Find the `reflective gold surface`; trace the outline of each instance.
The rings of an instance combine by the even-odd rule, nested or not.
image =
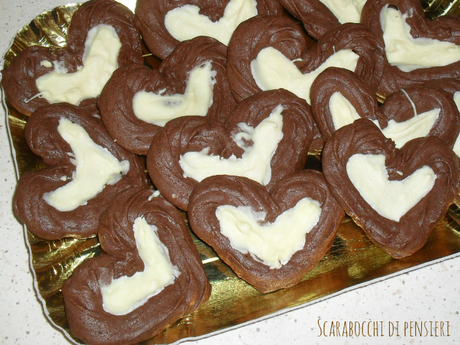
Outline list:
[[[154,338],[147,341],[142,344],[156,344],[171,343],[183,338],[203,335],[233,326],[312,301],[350,287],[437,259],[460,251],[460,211],[456,206],[452,206],[445,219],[439,223],[429,238],[426,246],[412,256],[399,260],[394,259],[375,246],[351,220],[346,218],[341,226],[332,247],[315,269],[308,273],[299,284],[292,288],[263,295],[236,276],[230,268],[217,258],[213,250],[192,235],[202,258],[208,276],[213,288],[211,298],[194,313],[183,318]],[[97,238],[79,240],[75,239],[66,239],[59,241],[46,241],[36,237],[26,230],[27,240],[30,244],[33,268],[36,274],[38,290],[44,301],[44,307],[52,322],[61,329],[68,331],[61,291],[62,284],[82,261],[99,254],[99,244]],[[4,57],[6,67],[19,52],[29,45],[58,46],[65,46],[65,38],[71,18],[78,5],[70,5],[60,7],[41,15],[19,32],[13,45]],[[41,160],[30,151],[24,139],[23,132],[27,117],[19,113],[6,102],[8,109],[8,123],[20,176],[25,172],[43,168]],[[422,1],[431,17],[449,13],[458,14],[458,2],[446,1]],[[159,62],[146,52],[146,62],[151,65],[155,65]]]
[[[445,15],[460,15],[460,1],[444,0],[420,0],[426,12],[428,17],[433,18],[439,17]]]

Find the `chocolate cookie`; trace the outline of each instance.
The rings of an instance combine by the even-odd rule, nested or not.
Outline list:
[[[72,275],[63,285],[63,292],[66,315],[72,335],[88,344],[116,344],[137,343],[154,336],[183,316],[196,310],[210,296],[211,288],[201,262],[200,257],[182,217],[176,209],[160,196],[156,196],[152,190],[141,188],[133,188],[119,194],[101,216],[99,236],[103,254],[86,261],[76,268]]]
[[[259,93],[241,102],[225,122],[210,122],[207,118],[192,116],[179,118],[169,121],[161,132],[155,136],[147,156],[147,168],[153,183],[170,202],[183,210],[187,210],[189,197],[196,184],[206,177],[219,174],[242,175],[258,181],[269,188],[278,180],[290,173],[303,168],[307,158],[309,148],[313,135],[313,120],[310,108],[306,102],[285,90],[273,90]]]
[[[460,132],[460,115],[452,98],[449,94],[444,91],[422,86],[412,86],[397,91],[388,96],[380,109],[383,115],[381,124],[384,134],[393,139],[397,144],[398,148],[411,138],[427,136],[435,136],[439,138],[448,146],[452,149]],[[401,129],[397,126],[401,123],[407,123]]]
[[[95,110],[96,99],[105,83],[116,68],[134,62],[143,63],[139,32],[134,26],[132,12],[122,4],[113,0],[93,0],[85,3],[75,12],[71,20],[65,47],[53,47],[31,46],[23,50],[2,73],[2,84],[8,101],[23,114],[29,115],[42,106],[52,103],[66,102]]]
[[[426,17],[420,0],[378,0],[376,1],[368,1],[363,8],[362,17],[362,23],[369,27],[376,36],[383,39],[385,46],[385,64],[382,79],[377,92],[384,97],[397,90],[412,85],[419,85],[433,79],[450,78],[460,78],[460,22],[457,17],[445,16],[431,20]]]
[[[356,1],[344,1],[322,0],[279,0],[283,7],[287,9],[293,16],[301,21],[306,30],[313,38],[318,39],[328,31],[338,29],[343,23],[360,23],[362,7],[366,2],[366,0]]]
[[[232,34],[239,23],[256,15],[267,14],[279,15],[283,13],[283,8],[277,0],[178,0],[138,0],[135,12],[135,23],[141,32],[146,45],[153,54],[161,59],[165,58],[174,50],[178,43],[199,36],[209,36],[219,40],[222,44],[227,45]]]
[[[460,130],[460,116],[451,97],[444,91],[422,86],[414,86],[399,90],[393,93],[386,98],[383,105],[379,106],[375,95],[354,73],[347,70],[336,68],[328,68],[317,77],[312,86],[312,109],[313,115],[323,137],[327,141],[336,130],[362,117],[372,120],[383,132],[385,136],[395,141],[397,147],[403,146],[405,142],[417,137],[437,136],[450,147],[452,148]]]
[[[332,136],[335,131],[343,126],[351,123],[358,118],[364,117],[378,122],[381,115],[375,93],[353,72],[345,69],[334,67],[330,67],[319,74],[312,84],[311,91],[311,101],[312,113],[323,138],[326,142]]]
[[[115,72],[104,88],[98,101],[102,119],[112,137],[116,139],[119,144],[134,153],[146,155],[153,137],[170,119],[187,115],[205,116],[212,121],[224,121],[236,106],[236,102],[231,93],[226,75],[227,48],[215,39],[208,37],[198,37],[191,40],[178,44],[175,50],[154,70],[140,64],[132,64],[119,69]]]
[[[332,193],[344,209],[376,245],[395,258],[402,258],[412,254],[424,246],[433,228],[444,216],[458,191],[460,172],[459,160],[453,151],[438,138],[432,136],[414,139],[406,143],[401,149],[397,149],[392,140],[385,138],[380,129],[367,119],[358,119],[353,124],[345,126],[335,132],[325,145],[322,158],[323,172]]]
[[[277,182],[269,193],[266,188],[254,181],[243,177],[229,176],[216,176],[208,177],[198,184],[191,195],[188,215],[192,230],[215,250],[219,257],[232,268],[239,277],[245,280],[255,288],[264,293],[293,286],[299,282],[306,273],[316,266],[331,246],[340,223],[344,215],[343,210],[331,194],[321,173],[316,171],[303,170],[287,176]]]
[[[376,90],[381,78],[384,59],[383,44],[365,26],[358,24],[343,24],[339,29],[330,31],[316,42],[312,41],[298,22],[286,16],[259,16],[243,22],[235,31],[228,47],[228,77],[231,88],[237,101],[264,90],[284,88],[304,99],[310,104],[310,94],[311,84],[319,73],[328,67],[340,67],[354,71],[372,90]]]
[[[140,186],[147,186],[146,176],[137,156],[130,153],[114,142],[99,119],[79,107],[67,104],[55,104],[40,108],[32,114],[25,128],[25,136],[28,144],[33,152],[42,158],[46,168],[26,173],[22,175],[17,185],[13,200],[14,212],[32,233],[43,239],[52,240],[68,237],[84,238],[97,234],[101,214],[115,195],[124,190]]]

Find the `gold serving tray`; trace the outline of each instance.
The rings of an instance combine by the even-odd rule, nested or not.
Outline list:
[[[267,294],[260,293],[247,283],[235,276],[231,269],[218,258],[212,249],[203,243],[192,234],[212,286],[211,298],[195,312],[182,318],[163,332],[142,344],[169,344],[188,337],[196,337],[215,332],[301,305],[351,287],[460,252],[460,209],[454,204],[449,210],[444,220],[439,223],[430,236],[426,245],[412,256],[399,260],[394,259],[374,245],[354,222],[347,218],[342,223],[332,247],[317,266],[303,278],[299,284],[291,288]],[[79,239],[65,239],[58,241],[46,241],[35,236],[25,229],[27,245],[30,249],[31,261],[37,288],[42,301],[44,310],[50,321],[63,332],[72,342],[81,343],[70,335],[65,313],[61,288],[63,283],[80,263],[99,254],[100,248],[98,238]],[[74,4],[59,7],[39,15],[18,33],[11,48],[5,55],[5,67],[9,65],[16,55],[26,47],[33,45],[52,46],[65,46],[67,31],[72,15],[79,6]],[[15,156],[19,177],[26,172],[44,168],[42,161],[29,150],[24,138],[24,128],[28,117],[18,112],[4,99],[3,101],[8,112],[7,123]],[[459,1],[422,1],[429,17],[436,17],[442,15],[460,13]],[[151,65],[158,62],[146,52],[146,62]],[[311,157],[313,165],[317,158]]]

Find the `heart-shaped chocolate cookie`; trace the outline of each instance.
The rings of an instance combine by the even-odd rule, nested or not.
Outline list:
[[[322,160],[323,172],[331,191],[347,213],[364,230],[368,237],[387,253],[396,258],[401,258],[411,255],[425,245],[428,237],[437,222],[442,219],[458,191],[460,174],[458,158],[453,151],[438,138],[432,136],[414,139],[408,142],[400,149],[396,149],[392,140],[385,138],[380,129],[367,119],[358,119],[353,124],[345,126],[336,131],[326,143],[323,152]]]
[[[134,153],[146,155],[153,137],[170,119],[188,115],[205,116],[212,121],[224,121],[236,106],[236,102],[231,93],[226,75],[227,49],[224,45],[212,38],[203,36],[178,44],[175,50],[154,70],[144,65],[138,64],[132,64],[116,71],[106,85],[99,98],[98,103],[102,119],[112,137],[116,139],[119,144]]]
[[[314,0],[279,0],[282,5],[296,18],[300,20],[306,30],[313,38],[318,39],[328,31],[338,29],[343,23],[360,23],[362,7],[367,0],[355,1]]]
[[[345,24],[336,30],[330,31],[315,42],[308,36],[302,26],[292,18],[285,16],[257,16],[242,23],[235,31],[228,47],[228,77],[231,88],[237,101],[264,90],[284,88],[304,99],[310,104],[310,91],[312,83],[319,73],[328,67],[334,66],[354,71],[372,90],[376,90],[381,78],[384,59],[383,45],[379,39],[364,26],[359,24]]]
[[[453,147],[460,131],[460,115],[451,96],[444,91],[422,86],[412,86],[397,91],[388,96],[380,109],[383,115],[381,119],[381,126],[385,135],[396,141],[398,147],[400,147],[411,138],[426,136],[435,136],[439,138],[449,147]],[[402,123],[401,129],[397,126]]]
[[[215,250],[219,257],[233,269],[236,274],[261,292],[265,293],[292,286],[298,283],[305,274],[317,265],[331,246],[340,223],[344,215],[343,210],[331,194],[321,173],[313,170],[303,170],[287,176],[277,182],[269,193],[265,187],[254,181],[243,177],[231,176],[212,176],[199,183],[191,195],[188,215],[192,230]]]
[[[177,209],[160,196],[156,196],[152,190],[141,188],[134,188],[120,193],[101,216],[99,236],[103,254],[86,261],[76,268],[72,275],[63,285],[63,293],[67,318],[72,335],[88,344],[121,344],[141,342],[157,334],[183,316],[194,311],[209,297],[211,288],[203,268],[198,252],[182,217]]]
[[[399,90],[389,95],[380,107],[374,93],[353,73],[347,70],[335,68],[329,68],[318,76],[312,86],[312,109],[313,115],[324,140],[328,140],[336,130],[360,118],[366,118],[371,120],[381,129],[385,136],[395,141],[397,148],[401,147],[408,141],[416,137],[437,136],[452,148],[460,131],[460,116],[451,97],[444,91],[422,86],[414,86]]]
[[[146,45],[153,54],[161,59],[166,58],[175,48],[181,42],[200,36],[212,37],[227,45],[233,32],[241,22],[256,15],[264,14],[283,15],[283,8],[277,0],[152,0],[138,0],[135,13],[135,23],[141,32]]]
[[[208,176],[225,174],[246,176],[257,181],[270,188],[278,180],[290,173],[303,168],[307,158],[309,148],[313,135],[313,119],[309,105],[303,100],[285,90],[273,90],[259,93],[241,102],[224,123],[216,121],[210,122],[207,118],[192,116],[179,118],[169,121],[160,133],[154,137],[147,158],[147,169],[153,183],[170,202],[183,210],[187,210],[189,196],[198,182]]]
[[[100,119],[76,106],[62,103],[40,108],[30,116],[25,129],[26,140],[33,153],[41,157],[47,168],[23,174],[17,184],[13,202],[15,213],[31,232],[41,238],[49,240],[61,239],[67,236],[81,238],[96,235],[99,224],[99,217],[115,195],[124,190],[140,186],[147,187],[147,179],[138,157],[130,153],[114,142],[107,132]]]
[[[23,50],[2,73],[2,84],[8,101],[23,114],[29,115],[38,108],[53,103],[66,102],[95,110],[96,99],[99,95],[104,85],[115,69],[124,65],[135,62],[142,63],[142,53],[139,33],[133,22],[133,13],[125,6],[114,0],[95,0],[84,3],[74,14],[69,28],[65,47],[54,47],[31,46]]]
[[[351,123],[358,118],[364,117],[378,122],[380,113],[378,103],[375,95],[365,83],[353,72],[342,68],[330,67],[319,74],[312,84],[311,93],[311,105],[312,111],[315,121],[324,140],[327,141],[335,131],[343,126]]]
[[[364,5],[362,13],[362,23],[369,27],[376,36],[383,39],[385,47],[385,64],[382,79],[377,92],[384,97],[397,90],[412,85],[419,85],[433,79],[446,78],[460,78],[460,22],[457,17],[445,16],[432,20],[427,18],[419,0],[378,0],[376,1],[369,1]]]

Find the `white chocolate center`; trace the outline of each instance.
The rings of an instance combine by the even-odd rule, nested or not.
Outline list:
[[[410,140],[421,137],[425,137],[428,135],[440,113],[440,109],[438,108],[419,114],[417,114],[408,120],[401,122],[397,122],[393,120],[388,121],[388,126],[381,131],[387,138],[391,138],[395,142],[396,148],[401,148]]]
[[[396,148],[400,148],[410,140],[421,137],[426,137],[430,132],[439,116],[440,112],[440,108],[435,108],[423,113],[418,114],[412,100],[408,97],[413,106],[415,116],[405,121],[398,122],[393,119],[389,121],[387,126],[385,129],[381,129],[377,120],[371,120],[375,125],[380,128],[383,134],[388,138],[392,139],[395,143]],[[336,92],[330,97],[329,104],[335,130],[352,123],[360,117],[353,105],[340,92]]]
[[[144,264],[144,270],[136,273],[130,277],[125,276],[115,279],[108,285],[101,286],[101,290],[103,301],[103,307],[106,312],[116,315],[125,315],[146,303],[149,298],[158,294],[167,286],[174,283],[175,279],[181,274],[177,267],[172,264],[169,255],[169,250],[160,240],[157,233],[157,227],[153,225],[149,225],[144,218],[139,217],[135,220],[133,228],[138,252]]]
[[[165,27],[172,36],[179,41],[185,41],[200,36],[208,36],[216,39],[227,46],[233,33],[240,23],[248,19],[257,15],[257,2],[254,0],[230,0],[225,9],[224,14],[217,22],[211,21],[207,16],[200,14],[200,7],[193,5],[185,5],[176,8],[168,12],[165,17]]]
[[[413,38],[410,32],[410,27],[406,22],[407,14],[402,15],[399,11],[393,8],[386,6],[381,13],[381,20],[386,54],[388,62],[392,65],[397,66],[402,72],[410,72],[418,69],[445,66],[456,62],[460,60],[460,47],[452,43],[429,38]]]
[[[346,165],[347,173],[352,183],[366,202],[379,214],[383,217],[397,222],[425,196],[428,194],[433,187],[436,177],[434,172],[429,166],[424,166],[402,180],[389,180],[385,164],[385,155],[360,154],[356,154],[350,157]]]
[[[129,169],[129,162],[125,161],[119,162],[107,149],[96,144],[82,127],[66,119],[60,119],[58,127],[58,131],[63,138],[71,147],[73,154],[71,161],[76,167],[72,175],[72,180],[68,183],[54,191],[50,192],[44,194],[44,200],[51,206],[62,212],[71,211],[82,205],[86,205],[87,201],[93,198],[101,192],[107,184],[116,184]]]
[[[333,121],[334,129],[337,130],[346,125],[351,124],[356,120],[361,118],[354,107],[347,98],[342,95],[339,91],[333,93],[329,100],[329,108],[331,115]]]
[[[41,77],[36,80],[36,85],[40,93],[39,95],[43,97],[50,103],[66,102],[71,104],[78,105],[82,100],[99,96],[103,88],[117,67],[118,55],[121,47],[121,43],[115,30],[112,26],[102,24],[93,28],[89,31],[85,45],[85,52],[83,58],[83,64],[75,73],[68,73],[67,69],[57,62],[54,63],[55,69],[49,73]],[[47,65],[50,61],[44,61],[43,64]]]
[[[243,157],[239,158],[233,155],[226,160],[221,157],[216,155],[208,155],[209,148],[206,148],[199,152],[188,152],[181,156],[179,163],[184,172],[184,177],[190,177],[197,181],[200,181],[207,177],[222,174],[247,177],[264,185],[268,184],[271,179],[271,160],[283,136],[282,128],[283,124],[282,112],[283,106],[277,106],[272,112],[269,117],[265,119],[255,128],[251,127],[244,123],[238,124],[241,131],[233,138],[238,145],[244,149]],[[247,142],[252,142],[252,145],[247,146]]]
[[[348,23],[360,23],[362,9],[367,0],[320,0],[334,15],[341,24]]]
[[[265,212],[254,212],[250,207],[225,205],[219,206],[216,210],[216,216],[219,221],[221,233],[229,239],[233,248],[243,253],[250,253],[252,257],[273,269],[276,269],[287,263],[295,253],[303,248],[305,244],[305,237],[318,222],[321,212],[320,204],[316,201],[307,197],[301,200],[292,208],[279,215],[273,223],[262,224],[266,216]]]
[[[164,95],[162,94],[165,90],[157,94],[152,92],[142,91],[137,92],[133,98],[133,110],[136,117],[148,123],[163,127],[169,121],[175,118],[189,115],[202,116],[206,115],[213,102],[213,88],[215,84],[215,78],[216,72],[212,70],[212,65],[210,61],[200,66],[196,67],[189,72],[186,88],[184,94]]]
[[[304,74],[300,72],[294,62],[285,57],[281,52],[272,47],[268,47],[261,50],[256,59],[251,62],[251,70],[256,84],[263,90],[271,90],[283,88],[306,100],[310,105],[310,90],[312,84],[319,74],[329,67],[334,67],[343,68],[351,71],[355,71],[359,55],[348,49],[340,50],[331,56],[320,66],[316,70]]]

